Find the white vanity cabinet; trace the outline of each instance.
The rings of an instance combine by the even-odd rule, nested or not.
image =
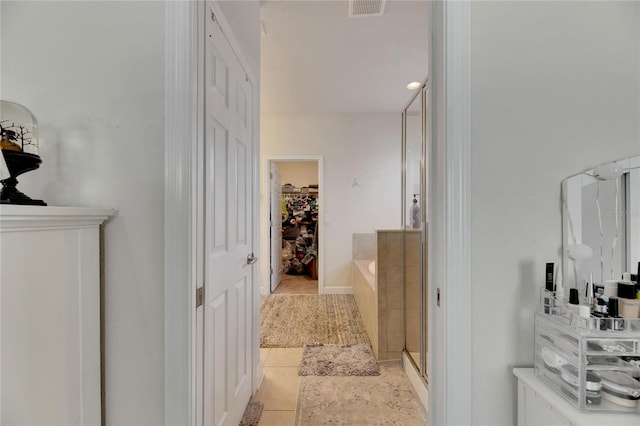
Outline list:
[[[101,421],[100,318],[100,226],[114,211],[105,209],[0,205],[0,425],[99,425]]]
[[[585,413],[580,411],[568,402],[535,375],[533,368],[517,368],[512,370],[518,381],[518,426],[631,426],[640,426],[640,415],[636,414],[601,413]]]

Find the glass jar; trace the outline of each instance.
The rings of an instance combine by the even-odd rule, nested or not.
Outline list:
[[[38,155],[38,122],[34,115],[25,107],[19,104],[2,100],[0,103],[0,149],[4,151],[22,152],[35,155]]]

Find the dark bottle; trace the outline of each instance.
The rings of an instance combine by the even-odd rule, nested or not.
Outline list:
[[[619,315],[618,306],[618,298],[610,298],[608,305],[608,315],[610,319],[609,324],[610,322],[610,329],[617,331],[624,330],[624,322]]]

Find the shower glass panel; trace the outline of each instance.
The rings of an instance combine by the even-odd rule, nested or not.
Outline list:
[[[424,211],[425,201],[424,156],[424,107],[423,91],[420,89],[403,113],[403,207],[404,251],[404,293],[405,351],[421,374],[425,374],[424,362],[425,344],[423,336],[423,301],[424,295],[423,286],[425,270],[423,261],[425,252],[423,244],[425,228]]]

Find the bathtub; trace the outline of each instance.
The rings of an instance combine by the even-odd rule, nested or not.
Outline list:
[[[356,266],[354,274],[360,273],[367,283],[368,283],[372,290],[375,290],[376,286],[375,273],[375,260],[367,259],[355,259],[353,261]]]

